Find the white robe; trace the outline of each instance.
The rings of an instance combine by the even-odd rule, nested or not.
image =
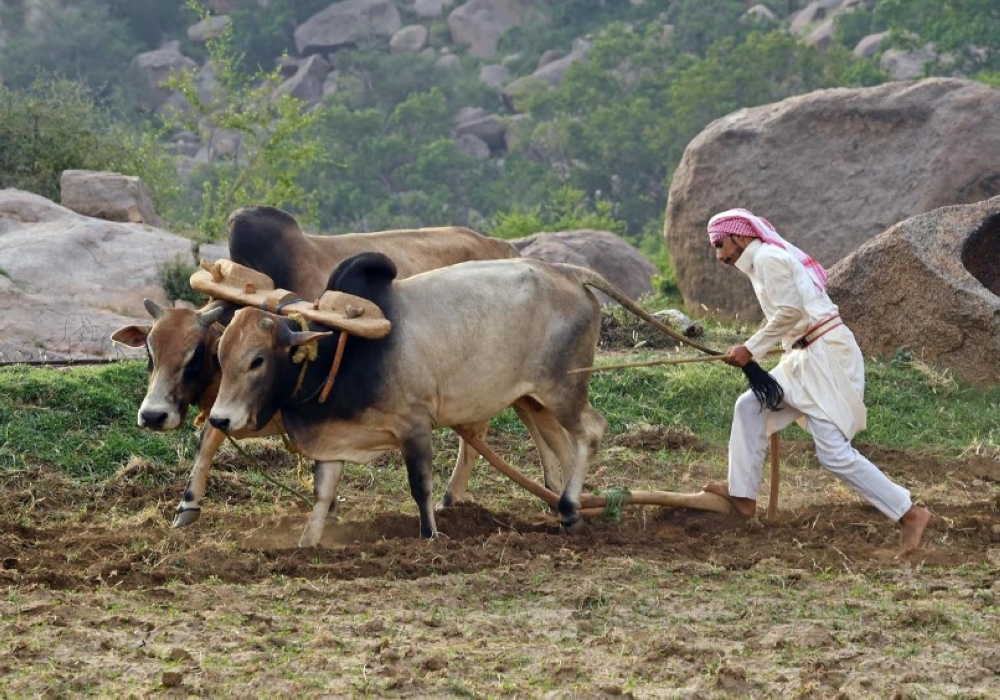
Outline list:
[[[839,314],[838,308],[824,292],[820,292],[802,265],[783,249],[754,239],[736,260],[736,267],[749,276],[767,323],[744,343],[755,358],[762,358],[779,341],[786,352],[771,373],[784,389],[786,403],[806,415],[825,419],[834,423],[849,440],[866,427],[866,409],[863,401],[864,383],[864,360],[853,334],[845,324],[833,329],[804,349],[793,349],[792,344],[816,325]],[[769,425],[769,434],[775,430]]]
[[[804,349],[795,349],[791,345],[816,325],[838,314],[838,309],[812,281],[802,264],[780,247],[754,239],[741,254],[735,265],[749,276],[768,322],[744,344],[758,359],[780,341],[786,352],[771,373],[786,392],[784,404],[778,411],[762,410],[749,390],[736,401],[729,448],[729,493],[735,497],[754,498],[761,484],[767,437],[797,419],[812,435],[820,463],[887,516],[897,521],[913,506],[909,491],[891,481],[872,463],[851,446],[850,439],[866,426],[866,410],[863,402],[864,380],[864,360],[852,332],[844,325],[834,328]]]

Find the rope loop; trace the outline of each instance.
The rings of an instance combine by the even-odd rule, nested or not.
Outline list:
[[[620,522],[625,508],[626,508],[631,494],[627,488],[616,487],[600,493],[605,499],[605,516],[610,518],[616,522]]]
[[[298,347],[292,357],[293,362],[297,364],[307,361],[312,361],[316,359],[318,355],[318,348],[316,342],[311,342]],[[308,322],[301,314],[295,313],[291,313],[287,317],[297,323],[303,332],[309,332],[309,327]]]

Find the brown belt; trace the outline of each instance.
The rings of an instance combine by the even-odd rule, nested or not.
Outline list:
[[[797,349],[804,349],[830,331],[844,324],[838,315],[826,319],[815,325],[811,328],[800,338],[792,344],[792,348]]]

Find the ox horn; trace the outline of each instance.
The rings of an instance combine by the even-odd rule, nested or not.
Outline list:
[[[306,345],[334,335],[333,331],[316,332],[308,331],[291,331],[289,327],[283,323],[278,328],[276,342],[279,347],[298,347]],[[260,326],[265,330],[270,331],[274,326],[275,320],[268,316],[264,316],[259,322]]]
[[[334,335],[333,331],[327,331],[323,332],[289,332],[287,345],[290,347],[297,347],[309,344]]]
[[[200,326],[207,329],[220,320],[225,311],[225,306],[218,306],[212,309],[204,311],[200,311],[197,315],[197,319]]]
[[[165,313],[165,309],[152,299],[145,298],[143,302],[146,309],[154,320],[160,318]]]

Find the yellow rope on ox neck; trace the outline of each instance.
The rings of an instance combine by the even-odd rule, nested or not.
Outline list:
[[[293,363],[301,363],[302,365],[295,388],[293,392],[293,396],[297,395],[303,383],[309,361],[314,361],[318,355],[318,348],[316,342],[311,342],[304,345],[299,346],[292,356]],[[304,333],[310,331],[307,320],[300,314],[296,313],[291,313],[287,317],[298,324]]]
[[[312,491],[314,487],[314,481],[312,472],[308,469],[307,460],[305,456],[291,441],[282,424],[279,433],[280,437],[287,451],[296,456],[297,464],[297,477],[301,485],[308,490]]]

